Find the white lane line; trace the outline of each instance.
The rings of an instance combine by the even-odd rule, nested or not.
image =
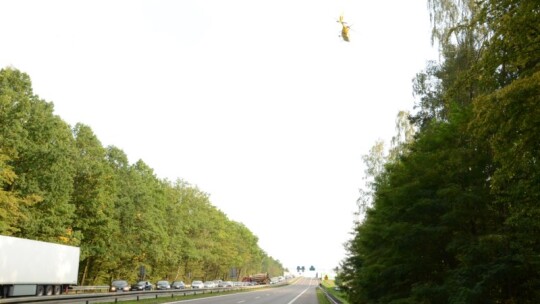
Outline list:
[[[293,303],[301,296],[310,288],[308,287],[292,300],[286,304],[291,304]]]
[[[237,303],[244,303],[246,301],[244,300],[240,300],[242,301],[238,301]]]

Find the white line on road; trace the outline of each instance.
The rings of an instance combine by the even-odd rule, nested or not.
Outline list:
[[[286,304],[291,304],[293,303],[301,296],[310,288],[308,287],[292,300]]]

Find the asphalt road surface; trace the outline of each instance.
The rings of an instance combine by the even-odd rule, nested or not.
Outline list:
[[[178,304],[192,303],[201,304],[317,304],[316,289],[319,283],[318,279],[305,278],[301,278],[295,283],[287,286],[271,288],[249,292],[244,292],[236,294],[229,294],[221,296],[217,296],[206,298],[169,302],[169,304],[177,303]]]

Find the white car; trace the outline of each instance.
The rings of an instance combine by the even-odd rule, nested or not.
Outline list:
[[[207,288],[216,288],[217,286],[215,282],[213,281],[208,281],[204,282],[204,287]]]
[[[223,281],[225,282],[221,282],[219,286],[220,287],[224,287],[226,288],[235,286],[233,285],[235,284],[231,281]]]
[[[191,282],[191,288],[196,289],[200,289],[205,287],[203,282],[199,280],[198,280]]]

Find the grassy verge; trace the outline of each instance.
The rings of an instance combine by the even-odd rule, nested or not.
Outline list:
[[[318,304],[331,304],[331,303],[328,299],[323,291],[319,288],[316,289]]]
[[[214,296],[225,295],[235,293],[246,292],[250,290],[236,290],[232,291],[217,293],[201,293],[194,295],[178,295],[173,297],[169,296],[165,296],[157,298],[150,298],[146,299],[134,300],[118,301],[118,303],[127,304],[155,304],[166,303],[174,301],[181,301],[193,299],[210,297]],[[111,303],[116,303],[114,302],[108,302]]]
[[[322,286],[327,292],[331,294],[338,299],[344,304],[349,304],[348,299],[347,301],[347,296],[343,291],[335,290],[335,284],[333,280],[323,280],[322,282]]]

